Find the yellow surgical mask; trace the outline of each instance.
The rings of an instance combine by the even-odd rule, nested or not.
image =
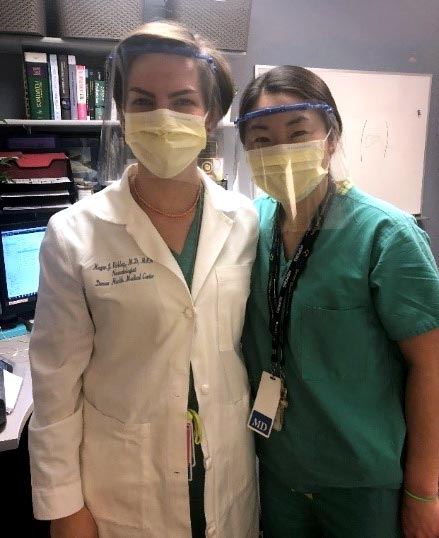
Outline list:
[[[158,109],[153,111],[137,112],[125,112],[125,140],[135,156],[141,164],[156,176],[162,178],[171,178],[177,176],[191,164],[206,145],[206,138],[205,117],[182,113],[166,109]]]
[[[254,183],[275,200],[282,202],[297,203],[304,199],[318,186],[328,173],[328,167],[322,166],[325,154],[326,139],[294,144],[284,144],[246,151],[247,159],[252,171]]]

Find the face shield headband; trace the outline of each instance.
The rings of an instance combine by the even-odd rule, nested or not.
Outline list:
[[[118,45],[115,49],[112,55],[108,56],[110,61],[116,58],[120,59],[123,65],[127,65],[127,59],[134,56],[151,53],[156,53],[177,55],[206,61],[213,72],[216,72],[216,66],[214,58],[206,54],[201,53],[195,49],[188,46],[181,46],[159,43],[149,43],[151,44],[139,45]]]
[[[262,109],[258,109],[247,113],[242,116],[237,118],[234,122],[235,126],[240,126],[243,122],[262,116],[280,113],[281,112],[303,110],[320,110],[324,111],[328,114],[334,114],[333,108],[329,105],[325,103],[320,103],[316,104],[310,103],[301,103],[297,104],[285,105],[281,105],[274,107],[269,107]]]

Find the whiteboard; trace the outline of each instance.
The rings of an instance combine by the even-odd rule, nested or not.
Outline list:
[[[432,76],[428,74],[387,73],[313,68],[308,68],[323,79],[331,90],[343,122],[343,144],[349,175],[355,184],[365,191],[391,203],[403,210],[413,214],[420,214],[421,210],[425,152]],[[254,68],[256,77],[275,66],[258,65]]]

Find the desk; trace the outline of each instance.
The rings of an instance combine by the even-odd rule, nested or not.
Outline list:
[[[14,373],[24,378],[23,382],[16,405],[12,413],[7,416],[7,421],[5,429],[0,434],[0,452],[18,448],[21,434],[24,426],[33,409],[32,386],[30,367],[28,354],[29,344],[29,334],[4,340],[0,340],[0,355],[3,355],[14,363]]]
[[[0,354],[11,360],[14,364],[14,372],[24,378],[14,411],[7,418],[6,428],[0,433],[0,464],[2,468],[2,491],[7,496],[9,509],[3,511],[2,528],[14,530],[9,531],[8,536],[23,536],[35,538],[50,538],[49,521],[36,521],[32,514],[31,485],[29,462],[27,427],[26,423],[33,409],[32,388],[30,366],[28,357],[29,333],[26,335],[0,340]],[[1,536],[6,536],[5,532],[0,532]]]

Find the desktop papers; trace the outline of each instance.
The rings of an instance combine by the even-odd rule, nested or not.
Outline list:
[[[15,374],[11,373],[4,369],[3,371],[4,375],[5,396],[6,402],[6,411],[9,415],[13,410],[16,404],[21,387],[22,386],[23,378]]]

